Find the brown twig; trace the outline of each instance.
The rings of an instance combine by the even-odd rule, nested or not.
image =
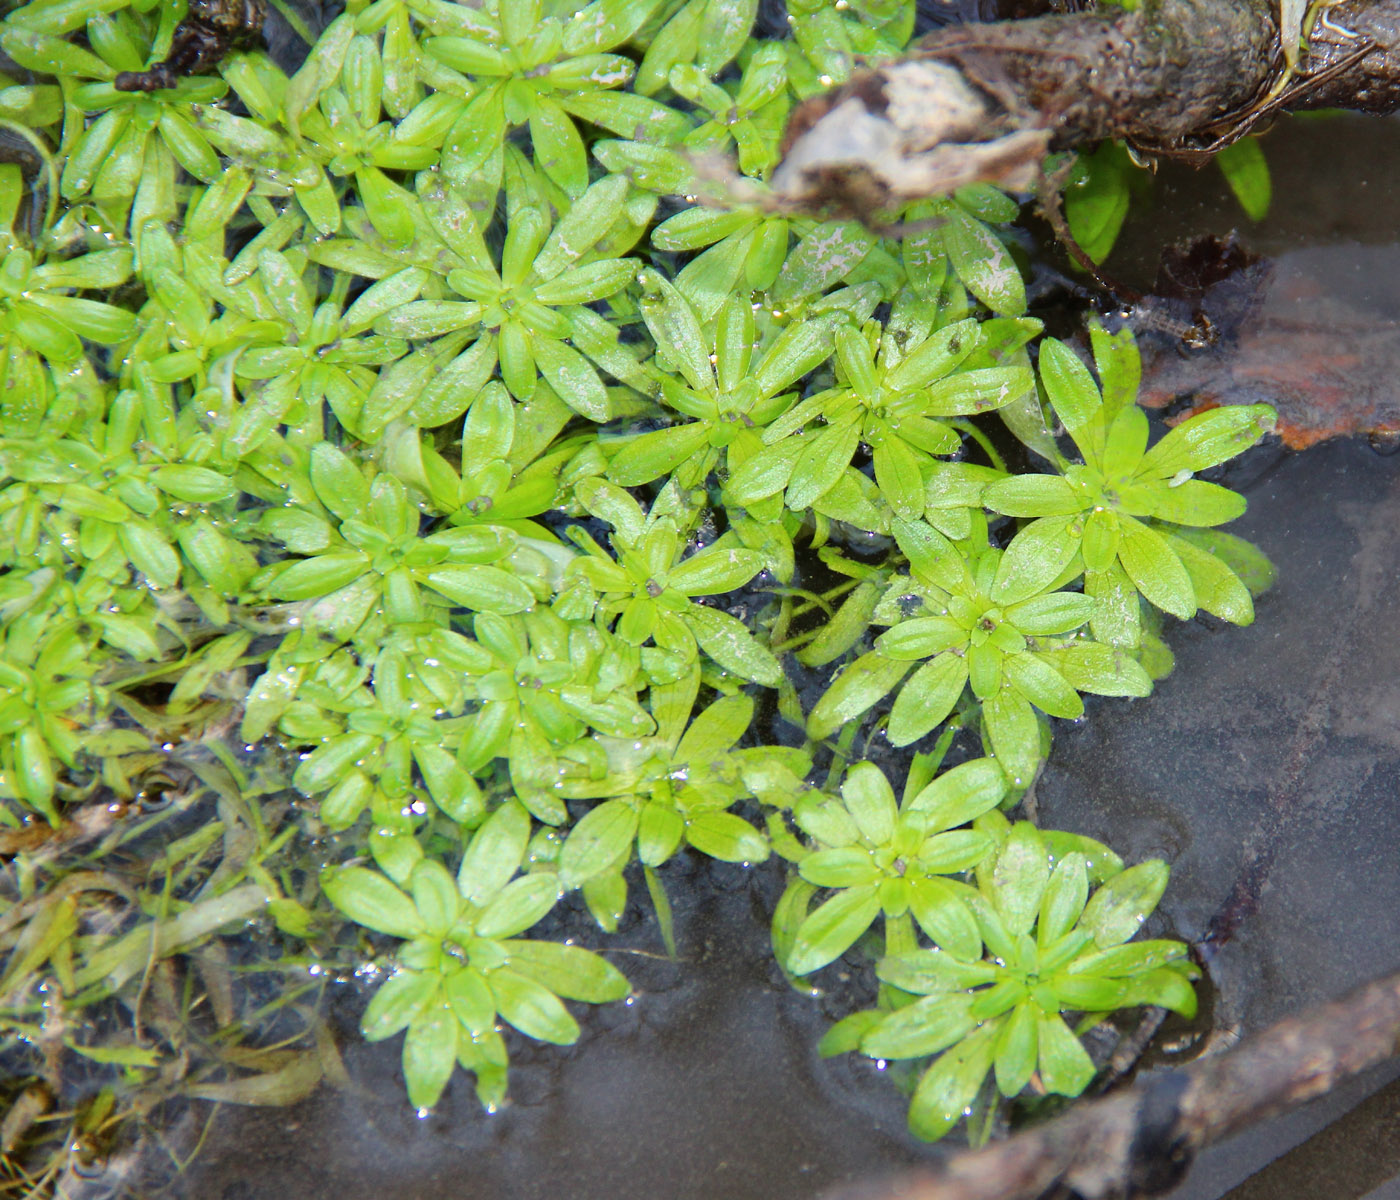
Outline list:
[[[1337,1084],[1395,1055],[1400,1037],[1400,976],[1399,972],[1363,986],[1343,998],[1280,1022],[1234,1049],[1147,1080],[1117,1095],[1079,1105],[1057,1119],[980,1150],[958,1154],[937,1171],[921,1171],[828,1194],[828,1200],[1029,1200],[1060,1184],[1088,1200],[1114,1195],[1139,1196],[1160,1194],[1177,1184],[1200,1149],[1323,1095]]]

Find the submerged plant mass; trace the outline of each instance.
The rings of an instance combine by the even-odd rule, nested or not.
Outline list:
[[[261,964],[290,993],[331,972],[379,979],[361,1026],[370,1040],[401,1036],[409,1102],[431,1108],[461,1066],[488,1107],[505,1101],[511,1039],[576,1040],[575,1003],[620,1000],[629,984],[607,956],[631,895],[644,894],[674,955],[667,866],[682,851],[740,864],[784,859],[791,881],[772,921],[779,966],[802,980],[883,932],[878,1007],[839,1022],[823,1049],[931,1061],[915,1090],[910,1125],[929,1139],[949,1130],[992,1074],[1001,1093],[1083,1091],[1096,1067],[1076,1034],[1125,1006],[1195,1007],[1181,943],[1129,940],[1163,893],[1166,864],[1123,866],[1106,846],[1003,817],[1032,787],[1058,719],[1082,717],[1086,696],[1144,697],[1170,665],[1160,614],[1248,623],[1268,562],[1217,527],[1243,512],[1243,498],[1201,478],[1272,428],[1264,406],[1204,412],[1157,438],[1135,400],[1140,366],[1131,336],[1094,327],[1085,357],[1027,316],[1013,199],[979,186],[905,214],[935,224],[896,242],[854,225],[695,206],[694,151],[729,151],[761,186],[791,104],[911,36],[913,3],[790,4],[792,40],[752,37],[752,0],[351,1],[329,21],[313,8],[296,70],[255,44],[170,87],[124,92],[116,76],[165,62],[186,6],[176,0],[31,0],[4,15],[0,45],[19,70],[0,90],[20,161],[0,163],[0,849],[0,1050],[13,1088],[40,1087],[84,1146],[110,1135],[111,1113],[144,1089],[216,1099],[287,1070],[287,1059],[217,1054],[189,1077],[163,1076],[174,1048],[111,1044],[77,1014],[116,995],[128,1001],[202,941],[251,925],[266,940]],[[600,930],[591,949],[530,934],[575,890]],[[65,1084],[74,1056],[111,1069],[96,1091]],[[295,1086],[314,1086],[326,1063],[308,1050]],[[43,1133],[8,1129],[5,1153]]]

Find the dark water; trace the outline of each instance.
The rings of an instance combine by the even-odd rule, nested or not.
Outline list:
[[[1400,805],[1400,619],[1400,457],[1383,458],[1360,442],[1335,442],[1300,455],[1260,453],[1242,469],[1262,475],[1249,487],[1250,511],[1234,528],[1267,551],[1280,572],[1251,629],[1187,624],[1171,630],[1178,668],[1146,702],[1095,701],[1087,723],[1058,730],[1055,754],[1037,790],[1042,822],[1102,837],[1132,861],[1159,854],[1174,863],[1164,911],[1183,937],[1202,934],[1246,863],[1262,853],[1273,859],[1257,906],[1215,958],[1217,1041],[1225,1042],[1400,966]],[[522,1047],[512,1063],[511,1103],[493,1116],[482,1113],[461,1073],[431,1117],[418,1119],[403,1101],[396,1039],[380,1047],[358,1044],[346,1004],[344,1051],[355,1089],[323,1089],[296,1110],[225,1110],[176,1194],[203,1200],[513,1198],[549,1197],[770,1198],[814,1196],[827,1186],[937,1155],[904,1134],[904,1100],[869,1063],[818,1060],[814,1044],[838,1006],[791,991],[773,974],[765,924],[779,887],[776,871],[700,867],[697,879],[675,880],[682,963],[661,961],[654,928],[640,922],[617,941],[643,953],[615,958],[638,986],[635,1002],[594,1011],[578,1048]],[[1178,1195],[1209,1200],[1313,1131],[1325,1114],[1273,1126],[1210,1157]],[[1336,1117],[1365,1093],[1355,1086],[1334,1106]]]
[[[1250,864],[1262,865],[1256,910],[1242,913],[1236,932],[1214,957],[1216,1044],[1221,1046],[1400,966],[1400,869],[1400,805],[1400,640],[1400,596],[1393,584],[1400,559],[1400,459],[1380,457],[1361,442],[1337,442],[1282,459],[1249,492],[1250,512],[1232,528],[1261,546],[1278,566],[1279,582],[1258,604],[1257,622],[1247,629],[1180,626],[1171,637],[1178,667],[1151,698],[1132,706],[1100,703],[1082,728],[1062,732],[1038,791],[1043,822],[1100,836],[1131,860],[1159,854],[1173,863],[1173,877],[1162,907],[1183,937],[1201,937]],[[1282,1123],[1215,1152],[1177,1194],[1183,1200],[1209,1200],[1340,1112],[1332,1111]],[[1351,1088],[1334,1110],[1355,1102],[1384,1077]],[[1338,1198],[1365,1194],[1339,1186]],[[1318,1194],[1284,1189],[1278,1196]]]
[[[1400,935],[1395,922],[1400,860],[1400,655],[1394,582],[1400,561],[1400,466],[1355,441],[1330,443],[1282,460],[1249,490],[1250,510],[1232,529],[1265,548],[1279,568],[1279,585],[1258,603],[1258,622],[1249,630],[1179,627],[1170,637],[1178,670],[1135,715],[1101,704],[1088,727],[1061,733],[1041,792],[1043,820],[1098,831],[1125,853],[1166,853],[1175,865],[1164,907],[1185,937],[1202,934],[1249,861],[1270,861],[1258,904],[1214,962],[1222,1043],[1400,966]],[[1400,182],[1400,121],[1344,117],[1287,121],[1263,142],[1274,179],[1274,209],[1262,225],[1243,219],[1215,169],[1164,168],[1151,209],[1130,220],[1117,264],[1130,281],[1149,282],[1161,244],[1235,229],[1248,249],[1315,266],[1340,348],[1356,347],[1356,297],[1373,297],[1371,320],[1393,320],[1400,213],[1390,200]],[[1290,1196],[1400,1198],[1400,1084],[1381,1087],[1398,1070],[1393,1064],[1338,1090],[1335,1095],[1210,1151],[1174,1196],[1179,1200],[1271,1200]],[[1394,403],[1400,398],[1400,370],[1387,395],[1382,355],[1367,351],[1357,384]],[[1312,354],[1328,336],[1326,312],[1306,340]]]
[[[1100,836],[1131,860],[1161,854],[1174,864],[1164,910],[1183,937],[1202,935],[1252,861],[1263,886],[1214,960],[1217,1045],[1400,966],[1400,613],[1400,461],[1348,440],[1296,455],[1263,451],[1244,466],[1251,510],[1232,529],[1258,543],[1278,565],[1279,579],[1248,630],[1191,623],[1168,631],[1179,665],[1149,701],[1095,701],[1087,724],[1058,729],[1054,757],[1037,791],[1043,823]],[[639,987],[634,1003],[592,1013],[578,1048],[522,1047],[512,1064],[510,1105],[484,1115],[460,1072],[436,1112],[419,1120],[402,1099],[397,1040],[371,1047],[355,1040],[351,1003],[343,1021],[352,1090],[323,1089],[296,1110],[225,1110],[175,1192],[197,1200],[515,1198],[645,1197],[663,1200],[811,1197],[826,1187],[938,1155],[904,1133],[904,1100],[870,1064],[819,1061],[814,1044],[838,1008],[792,991],[773,975],[765,925],[780,882],[773,868],[744,874],[724,867],[697,884],[677,912],[682,963],[635,955],[616,958]],[[1400,123],[1297,123],[1267,143],[1275,174],[1276,220],[1241,235],[1263,252],[1342,242],[1395,242],[1393,185],[1400,184]],[[1215,1150],[1176,1194],[1182,1200],[1215,1200],[1276,1157],[1279,1162],[1237,1193],[1240,1200],[1323,1194],[1341,1200],[1384,1187],[1397,1165],[1382,1152],[1400,1125],[1400,1104],[1388,1090],[1346,1116],[1385,1073],[1356,1082],[1336,1098]],[[1152,212],[1129,229],[1123,268],[1145,274],[1161,240],[1244,225],[1213,173],[1167,172]],[[638,925],[618,942],[653,956],[659,949],[654,929]],[[1286,1154],[1331,1120],[1330,1130]]]
[[[806,1197],[826,1186],[913,1161],[929,1153],[904,1130],[905,1102],[870,1063],[819,1060],[814,1046],[830,1021],[821,1000],[793,992],[774,974],[766,920],[781,888],[779,871],[699,865],[696,879],[670,881],[678,896],[679,964],[664,962],[654,927],[642,924],[614,940],[653,957],[610,955],[637,986],[633,1002],[593,1010],[584,1020],[585,1038],[574,1048],[513,1045],[509,1103],[495,1114],[484,1114],[460,1071],[432,1116],[420,1120],[407,1106],[398,1067],[400,1038],[376,1047],[352,1043],[344,1049],[354,1091],[322,1090],[295,1111],[247,1110],[226,1113],[178,1194],[197,1200],[279,1200],[283,1197],[395,1200],[655,1197],[659,1200]]]

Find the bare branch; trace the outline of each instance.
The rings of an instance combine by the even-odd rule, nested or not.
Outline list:
[[[1087,1200],[1113,1195],[1155,1195],[1176,1185],[1200,1149],[1320,1096],[1344,1080],[1395,1055],[1400,1037],[1400,973],[1364,985],[1344,998],[1283,1021],[1228,1052],[1196,1062],[1107,1098],[1081,1104],[1054,1120],[983,1149],[954,1156],[941,1170],[912,1173],[890,1181],[830,1193],[827,1200],[1031,1200],[1056,1184],[1065,1184]]]
[[[1400,0],[1349,0],[1324,11],[1311,31],[1310,46],[1291,74],[1282,51],[1273,0],[1146,0],[1137,8],[944,28],[915,43],[905,57],[856,75],[840,89],[802,104],[790,121],[785,158],[773,175],[771,207],[865,218],[980,180],[1029,191],[1048,153],[1112,138],[1124,139],[1144,154],[1200,157],[1222,147],[1279,110],[1337,105],[1377,112],[1400,108]]]

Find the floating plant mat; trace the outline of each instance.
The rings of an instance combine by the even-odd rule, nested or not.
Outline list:
[[[1081,727],[1062,727],[1037,792],[1043,822],[1104,839],[1134,860],[1160,855],[1173,863],[1173,882],[1162,907],[1181,937],[1203,934],[1252,854],[1274,855],[1257,907],[1215,954],[1214,1038],[1227,1042],[1400,966],[1400,874],[1394,867],[1400,843],[1400,642],[1386,633],[1400,625],[1400,596],[1390,584],[1400,559],[1400,458],[1384,458],[1358,442],[1335,442],[1272,462],[1267,447],[1240,469],[1259,472],[1241,530],[1273,558],[1280,577],[1248,630],[1179,624],[1170,632],[1177,668],[1146,704],[1097,703]],[[827,1186],[944,1154],[913,1142],[904,1131],[902,1102],[866,1059],[817,1060],[812,1041],[828,1020],[823,1002],[793,992],[773,973],[760,922],[780,890],[772,870],[706,866],[675,887],[681,962],[618,957],[639,988],[633,1004],[590,1011],[578,1050],[513,1057],[511,1104],[483,1116],[465,1087],[454,1087],[431,1117],[419,1121],[397,1095],[398,1048],[354,1045],[355,1002],[346,994],[347,1061],[356,1090],[322,1090],[293,1111],[225,1110],[176,1194],[188,1197],[446,1198],[646,1195],[661,1200],[814,1196]],[[1207,1200],[1313,1131],[1315,1119],[1288,1119],[1210,1153],[1177,1194]],[[660,948],[653,923],[641,920],[616,941],[652,953]],[[1371,1075],[1338,1099],[1336,1114],[1379,1081]]]
[[[0,738],[14,844],[9,978],[30,1022],[9,1032],[21,1101],[49,1085],[55,1105],[0,1128],[6,1154],[34,1130],[61,1147],[62,1193],[237,1195],[797,1195],[918,1156],[882,1067],[966,1044],[924,1074],[911,1126],[934,1140],[972,1109],[994,1056],[997,1088],[1079,1094],[1095,1067],[1060,1014],[1152,1003],[1195,1013],[1184,945],[1159,941],[1117,952],[1162,895],[1165,862],[1120,863],[1104,846],[1007,822],[995,806],[1034,779],[1047,743],[1034,710],[1077,718],[1081,693],[1144,697],[1166,657],[1134,588],[1167,612],[1253,619],[1243,575],[1265,574],[1241,543],[1185,530],[1228,522],[1243,501],[1198,479],[1272,427],[1268,409],[1211,411],[1147,449],[1130,340],[1094,335],[1101,390],[1063,342],[1038,343],[1044,392],[1090,463],[1072,465],[1050,444],[1025,346],[1040,332],[1004,231],[1019,205],[987,188],[934,204],[945,223],[883,246],[868,229],[660,205],[692,190],[685,150],[737,141],[741,169],[760,176],[776,157],[788,81],[824,82],[803,41],[761,45],[740,70],[756,111],[707,80],[741,51],[749,19],[727,20],[723,42],[695,38],[653,1],[429,6],[423,55],[402,6],[348,7],[294,80],[255,53],[148,93],[182,58],[191,23],[146,3],[111,14],[38,1],[6,15],[3,48],[21,68],[79,80],[45,196],[113,211],[68,210],[57,234],[20,163],[0,163],[16,359],[5,413],[7,698]],[[220,816],[146,860],[105,888],[126,902],[112,912],[43,890],[26,855],[43,817],[67,845],[80,801],[146,795],[138,775],[166,758],[224,768]],[[244,1019],[230,978],[260,955],[332,1007],[287,1031]],[[973,414],[1010,406],[1007,425],[1070,477],[1008,478]],[[265,908],[202,983],[162,956]],[[74,1118],[63,1047],[125,1074]],[[125,985],[132,1039],[112,1049],[83,1005]],[[252,792],[236,750],[204,763],[233,727],[245,755],[274,750],[281,777]],[[60,89],[47,83],[14,99],[58,148]],[[139,1116],[104,1168],[96,1132],[120,1094]],[[792,563],[810,545],[845,582],[805,598]],[[879,918],[885,938],[883,1012],[874,1010],[873,954],[842,957]],[[203,1125],[204,1100],[304,1105]],[[850,650],[861,656],[807,696],[777,657],[830,670]],[[1292,813],[1275,801],[1252,846],[1267,862]],[[634,838],[654,910],[626,907]],[[502,1023],[573,1052],[509,1038],[516,1069],[508,1101]],[[833,1048],[866,1055],[820,1062],[815,1034],[842,1016]],[[645,58],[609,57],[654,17]],[[890,699],[889,723],[865,739],[855,720]],[[935,754],[897,758],[951,715]],[[1293,758],[1311,762],[1326,722],[1317,718]],[[618,1003],[576,1021],[559,999]],[[989,529],[985,508],[1038,521]],[[211,106],[227,84],[251,116]],[[777,962],[764,934],[782,893]],[[80,753],[103,758],[103,776],[78,777]],[[911,28],[876,15],[895,50]],[[965,760],[979,722],[990,759]],[[1330,697],[1341,668],[1329,665],[1313,689]],[[684,106],[647,99],[666,79]],[[978,865],[980,891],[947,879]]]

